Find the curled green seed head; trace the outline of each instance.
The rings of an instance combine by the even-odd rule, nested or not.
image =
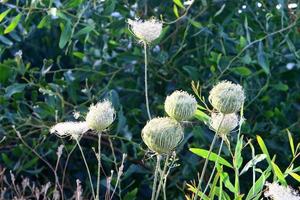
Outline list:
[[[169,153],[175,149],[181,141],[183,137],[183,130],[179,123],[175,120],[168,117],[164,117],[162,118],[154,118],[147,123],[143,129],[141,135],[144,142],[148,147],[151,150],[159,154]]]
[[[244,102],[245,98],[244,90],[243,89],[241,85],[232,83],[233,82],[227,81],[222,81],[212,88],[209,95],[209,100],[213,107],[218,111],[224,114],[234,113],[235,112],[239,111]]]
[[[183,121],[191,119],[194,115],[197,108],[197,102],[195,98],[191,95],[184,91],[176,91],[166,98],[164,106],[166,112],[170,117],[175,119],[178,121]]]

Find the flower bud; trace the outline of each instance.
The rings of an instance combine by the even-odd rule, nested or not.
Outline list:
[[[212,115],[210,121],[210,125],[211,129],[220,135],[220,136],[228,134],[238,126],[239,120],[237,114],[233,113],[229,114],[216,113],[212,113]]]
[[[178,121],[183,121],[188,120],[193,117],[197,108],[197,102],[195,98],[191,95],[184,91],[176,91],[166,98],[164,106],[166,112],[170,117],[175,119]]]
[[[235,84],[229,81],[222,81],[212,88],[211,92],[210,90],[209,100],[213,107],[220,112],[224,114],[234,113],[235,112],[239,111],[244,102],[245,98],[244,92],[242,87],[238,84]]]
[[[110,101],[106,100],[99,102],[95,105],[91,105],[87,114],[86,119],[87,124],[90,129],[97,131],[103,131],[112,124],[115,118],[115,110],[112,105]]]
[[[136,37],[142,41],[148,43],[150,43],[159,37],[161,33],[162,29],[162,23],[158,21],[155,19],[151,19],[146,21],[138,20],[134,20],[134,21],[129,19],[128,22],[129,25],[131,30]]]
[[[159,154],[168,153],[169,153],[175,149],[181,141],[183,137],[183,130],[179,123],[175,120],[168,117],[165,117],[161,118],[154,118],[148,122],[144,128],[143,127],[142,133],[141,135],[143,140],[150,150],[151,150]]]

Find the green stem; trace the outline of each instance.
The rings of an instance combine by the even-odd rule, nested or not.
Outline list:
[[[157,156],[157,160],[154,174],[154,180],[152,190],[152,195],[151,200],[154,200],[155,198],[157,181],[159,169],[160,167],[161,155],[158,154]]]
[[[168,166],[169,155],[167,155],[164,166],[163,171],[159,171],[161,172],[160,175],[160,179],[158,187],[156,194],[156,196],[155,200],[157,200],[159,196],[161,188],[163,184],[164,180],[164,179],[168,178],[166,176],[167,165]]]
[[[213,140],[210,146],[209,152],[204,164],[201,175],[197,188],[195,192],[195,195],[193,200],[197,200],[198,196],[198,192],[200,191],[202,182],[204,177],[205,173],[208,163],[211,153],[215,143],[218,136],[219,129],[220,127],[223,122],[224,118],[224,114],[223,113],[222,119],[218,127],[216,132],[215,133]]]
[[[218,157],[217,158],[212,172],[210,176],[206,186],[200,198],[200,200],[202,200],[202,199],[206,192],[213,177],[214,173],[216,169],[216,167],[218,163],[220,154],[223,146],[224,140],[222,139],[219,149],[218,153]]]
[[[99,200],[100,200],[100,181],[101,165],[101,132],[99,132],[98,135],[98,152],[97,156],[98,164],[97,182],[97,186],[96,199]]]
[[[148,62],[147,51],[147,45],[145,41],[144,43],[144,55],[145,69],[144,67],[145,73],[144,71],[145,75],[144,73],[145,78],[144,76],[145,91],[146,107],[149,120],[151,119],[151,115],[149,105],[148,90],[148,81],[147,74],[148,68],[147,70],[148,66]]]
[[[83,159],[84,161],[85,166],[87,171],[90,184],[92,193],[94,199],[97,199],[95,198],[95,194],[94,192],[92,180],[90,172],[85,156],[81,146],[78,140],[76,140],[77,143]]]

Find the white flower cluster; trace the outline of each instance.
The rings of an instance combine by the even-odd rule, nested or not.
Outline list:
[[[212,88],[211,92],[210,90],[209,100],[211,104],[218,113],[211,113],[210,126],[211,128],[222,137],[228,134],[238,126],[239,122],[239,116],[235,113],[239,111],[244,103],[245,97],[244,91],[242,86],[233,83],[229,81],[222,81]]]
[[[85,133],[89,130],[93,130],[99,132],[103,131],[109,127],[113,122],[115,118],[115,110],[112,105],[110,101],[106,100],[103,101],[91,106],[88,113],[86,117],[86,121],[78,122],[65,122],[59,123],[50,128],[50,133],[54,133],[59,136],[61,137],[65,137],[70,136],[74,139],[77,140]]]
[[[133,33],[137,38],[143,42],[148,43],[150,43],[159,37],[161,33],[162,29],[162,23],[159,21],[155,19],[145,20],[147,21],[138,20],[134,20],[128,19],[128,23],[130,26],[130,28]]]
[[[268,188],[264,193],[265,197],[271,198],[273,200],[300,200],[300,196],[299,195],[295,190],[288,186],[289,187],[286,187],[282,186],[277,183],[273,182],[275,183],[266,183],[267,188]]]
[[[50,129],[50,133],[54,133],[62,137],[70,136],[74,139],[76,139],[80,138],[80,136],[89,130],[89,129],[86,122],[63,122],[55,125]]]
[[[110,101],[106,100],[105,101],[97,103],[96,105],[91,105],[89,109],[89,111],[86,117],[86,121],[90,129],[98,131],[102,131],[104,130],[111,125],[114,120],[115,116],[115,110],[112,105]]]

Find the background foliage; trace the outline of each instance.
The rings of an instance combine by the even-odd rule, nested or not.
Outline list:
[[[110,140],[114,145],[114,152],[119,161],[123,153],[127,153],[128,157],[125,163],[125,173],[122,179],[122,196],[128,199],[137,198],[149,198],[151,193],[152,159],[147,154],[145,145],[141,141],[140,132],[147,120],[145,109],[143,78],[143,48],[128,31],[127,19],[137,17],[145,20],[152,16],[163,19],[165,23],[162,36],[150,47],[149,66],[149,89],[151,112],[157,116],[164,116],[163,103],[166,95],[177,89],[183,89],[192,92],[190,85],[192,80],[200,82],[204,97],[216,81],[227,79],[243,85],[247,95],[245,110],[246,121],[242,132],[247,139],[255,139],[256,134],[262,135],[271,155],[277,154],[277,164],[284,169],[292,156],[289,148],[286,129],[299,134],[300,98],[300,45],[299,8],[287,8],[288,3],[297,3],[296,1],[272,0],[260,1],[261,7],[254,1],[196,0],[192,6],[182,5],[179,0],[152,1],[82,0],[28,0],[9,1],[5,0],[0,3],[0,120],[0,152],[0,167],[9,169],[18,175],[28,176],[39,184],[44,184],[49,181],[54,182],[54,178],[46,165],[21,143],[12,127],[13,124],[28,143],[51,163],[55,164],[57,147],[63,143],[69,152],[74,145],[74,141],[61,139],[49,134],[49,128],[56,122],[74,120],[73,112],[81,112],[80,120],[84,118],[88,105],[104,98],[111,98],[118,111],[116,122],[103,141],[103,172],[109,176],[113,164]],[[170,199],[183,199],[186,188],[185,184],[195,179],[203,161],[188,151],[188,147],[199,147],[207,149],[212,137],[211,131],[202,123],[195,121],[186,128],[185,139],[178,151],[179,166],[172,170],[169,178],[168,193]],[[85,192],[89,194],[87,179],[79,153],[76,151],[71,157],[67,175],[67,187],[70,197],[76,186],[76,179],[82,180]],[[92,135],[88,135],[81,141],[88,154],[89,163],[96,173],[96,161],[91,147],[96,145],[96,138]],[[245,174],[244,186],[249,186],[248,178]],[[251,158],[251,152],[249,148],[245,157]],[[102,175],[103,187],[107,181]],[[295,135],[294,140],[299,141],[299,136]],[[280,9],[275,8],[278,4],[282,5]],[[290,182],[296,186],[297,182]]]

